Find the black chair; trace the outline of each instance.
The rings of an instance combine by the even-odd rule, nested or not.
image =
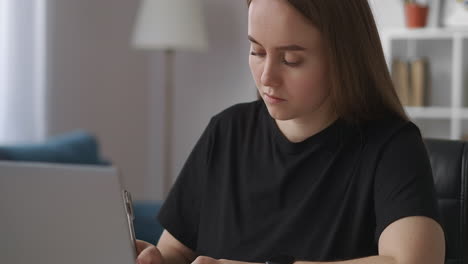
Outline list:
[[[468,264],[468,234],[467,229],[468,205],[468,142],[448,140],[430,139],[425,140],[428,151],[432,167],[439,208],[446,237],[446,264]]]

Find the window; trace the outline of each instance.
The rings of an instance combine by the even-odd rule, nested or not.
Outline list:
[[[45,110],[46,62],[46,0],[0,0],[0,59],[0,105],[0,144],[10,143],[38,141],[43,139],[45,135]]]

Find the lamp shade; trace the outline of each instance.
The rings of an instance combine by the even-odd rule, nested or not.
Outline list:
[[[139,8],[133,33],[132,42],[134,47],[142,49],[171,50],[190,50],[201,51],[207,48],[206,32],[204,27],[202,7],[200,0],[142,0]]]

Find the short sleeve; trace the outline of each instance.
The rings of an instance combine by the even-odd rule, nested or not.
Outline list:
[[[376,219],[375,241],[378,242],[381,234],[386,227],[395,221],[408,216],[425,216],[431,218],[440,223],[433,178],[429,158],[418,128],[412,123],[407,123],[404,127],[397,132],[384,147],[377,165],[374,186],[374,195]]]
[[[198,226],[199,224],[201,203],[207,170],[208,163],[211,153],[213,138],[213,118],[192,150],[181,171],[171,189],[159,212],[157,217],[160,223],[169,233],[186,246],[195,251],[197,247]]]

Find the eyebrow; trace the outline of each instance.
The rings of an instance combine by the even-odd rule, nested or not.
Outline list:
[[[304,51],[307,49],[303,47],[298,45],[285,45],[287,46],[282,46],[275,48],[282,51]],[[261,46],[262,46],[259,42],[252,37],[253,36],[248,35],[248,39],[252,42]]]

